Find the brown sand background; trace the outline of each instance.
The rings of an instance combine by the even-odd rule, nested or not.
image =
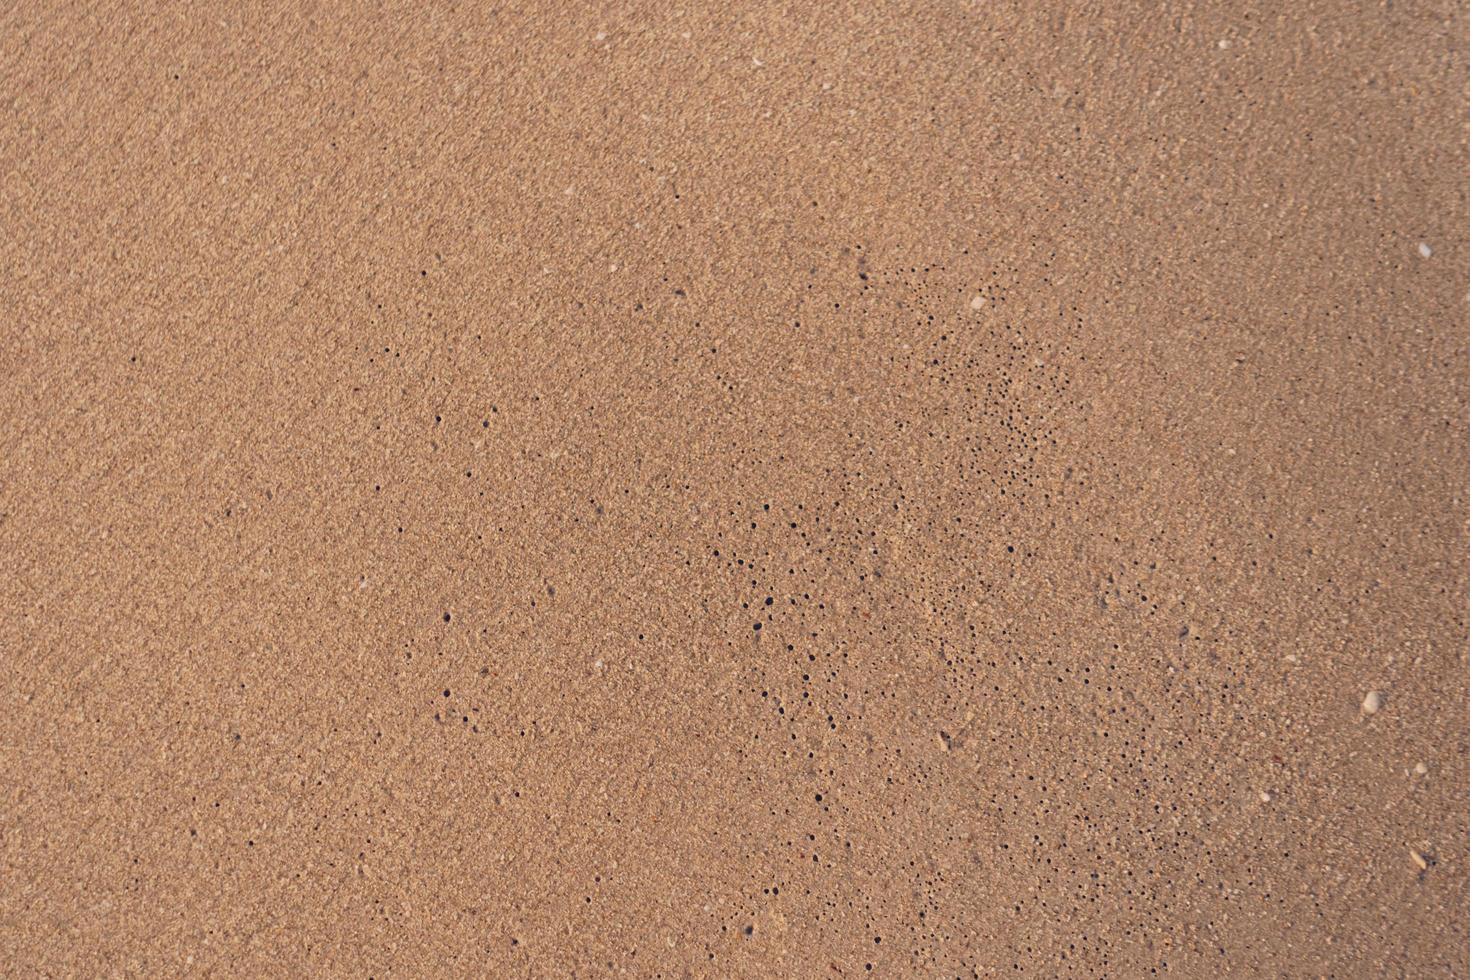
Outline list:
[[[484,5],[21,3],[0,12],[0,967],[4,976],[1442,976],[1470,974],[1467,576],[1467,128],[1466,7],[1450,2],[1044,6],[1017,3]]]

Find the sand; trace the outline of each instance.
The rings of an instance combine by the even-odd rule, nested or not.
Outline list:
[[[706,4],[532,5],[127,3],[19,3],[0,18],[0,947],[6,976],[976,977],[1470,976],[1470,638],[1467,620],[1470,334],[1470,37],[1460,4]]]

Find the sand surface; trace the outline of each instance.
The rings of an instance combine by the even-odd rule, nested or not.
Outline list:
[[[1470,513],[1470,30],[1462,3],[795,4],[25,3],[0,10],[0,968],[4,976],[971,977],[1470,976]]]

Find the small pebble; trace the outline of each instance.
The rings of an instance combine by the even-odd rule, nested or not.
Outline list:
[[[1270,803],[1274,798],[1273,794],[1269,791],[1261,791],[1259,795],[1261,802],[1266,803]]]
[[[1421,853],[1411,848],[1409,852],[1412,859],[1421,871],[1429,869],[1427,859]]]
[[[1418,253],[1422,258],[1427,259],[1431,257],[1433,253],[1432,248],[1427,243],[1421,242],[1418,245]]]
[[[1414,773],[1421,776],[1428,774],[1428,768],[1424,763],[1420,762],[1414,768]]]
[[[1362,702],[1361,709],[1364,714],[1370,715],[1374,714],[1380,710],[1383,704],[1383,695],[1377,691],[1369,691]]]
[[[984,296],[980,295],[976,295],[971,300],[969,305],[971,310],[976,311],[980,311],[984,309],[986,305],[986,300]]]

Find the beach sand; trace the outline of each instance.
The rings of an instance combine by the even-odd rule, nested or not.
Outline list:
[[[980,977],[1470,976],[1470,604],[1467,589],[1470,351],[1470,37],[1460,4],[874,4],[360,5],[140,4],[20,3],[0,18],[0,947],[8,976]]]

